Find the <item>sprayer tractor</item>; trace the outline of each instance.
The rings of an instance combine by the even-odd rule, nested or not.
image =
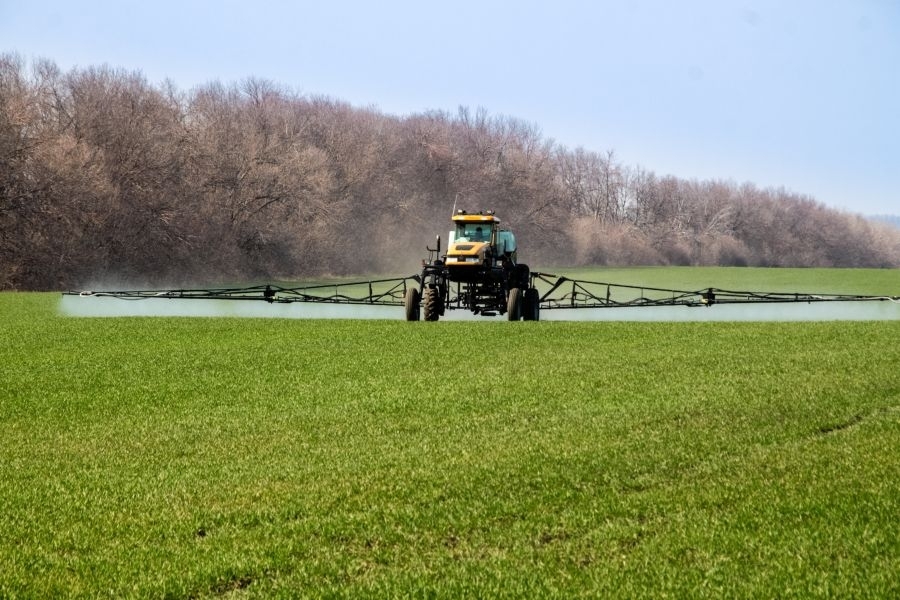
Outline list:
[[[434,248],[427,247],[428,259],[424,260],[418,287],[407,288],[405,296],[406,319],[410,321],[421,320],[436,321],[449,309],[463,308],[482,316],[506,315],[510,321],[539,319],[540,298],[527,265],[517,262],[517,250],[515,236],[510,230],[501,228],[500,221],[492,211],[472,213],[460,209],[452,217],[454,229],[450,231],[446,255],[441,253],[441,237],[437,236]]]

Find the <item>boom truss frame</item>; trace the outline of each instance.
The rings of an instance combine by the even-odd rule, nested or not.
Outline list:
[[[900,296],[741,291],[727,290],[712,287],[693,291],[628,285],[568,278],[547,273],[531,272],[531,285],[538,288],[540,295],[540,310],[666,306],[708,307],[717,304],[745,304],[885,301],[900,303]],[[420,276],[411,276],[363,281],[339,282],[299,286],[285,286],[269,284],[245,287],[192,289],[99,291],[70,291],[63,294],[87,297],[106,297],[127,300],[160,299],[190,299],[263,301],[271,303],[292,303],[303,302],[337,304],[403,306],[407,288],[420,285]],[[459,303],[451,303],[446,308],[453,309],[466,308]]]
[[[797,303],[830,302],[887,301],[900,302],[900,296],[876,296],[872,295],[742,291],[728,290],[712,287],[693,291],[628,285],[576,279],[542,273],[532,273],[534,279],[542,281],[551,287],[540,296],[541,309],[616,308],[662,306],[685,306],[692,307],[728,304]]]

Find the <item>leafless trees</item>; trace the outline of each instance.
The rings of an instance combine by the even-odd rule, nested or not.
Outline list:
[[[670,176],[660,178],[642,169],[617,165],[615,169],[619,189],[611,195],[619,203],[602,204],[603,210],[586,212],[577,194],[568,195],[576,225],[573,232],[579,261],[611,265],[654,264],[706,265],[889,267],[900,265],[897,234],[890,227],[853,215],[829,209],[810,198],[781,189],[760,189],[749,183],[739,185],[733,182],[681,180]],[[572,160],[563,149],[560,160]],[[572,166],[569,162],[560,168],[562,174]]]
[[[170,84],[151,86],[141,75],[103,67],[63,72],[47,60],[28,65],[12,54],[0,56],[0,289],[57,289],[97,282],[174,283],[414,270],[424,245],[445,228],[453,202],[470,209],[493,208],[517,231],[530,264],[690,264],[900,266],[900,235],[892,228],[829,210],[808,198],[788,192],[718,181],[686,181],[619,164],[613,153],[561,148],[547,141],[533,125],[468,109],[394,117],[327,98],[301,96],[269,82],[251,79],[234,86],[213,83],[182,94]]]

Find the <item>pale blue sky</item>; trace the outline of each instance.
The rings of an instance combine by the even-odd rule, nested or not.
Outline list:
[[[865,214],[900,213],[900,0],[655,0],[609,1],[547,0],[433,2],[402,0],[256,1],[0,0],[0,52],[17,52],[26,59],[49,58],[65,69],[105,64],[142,72],[152,84],[169,78],[183,91],[215,79],[230,84],[251,76],[268,79],[302,93],[324,95],[398,115],[466,106],[525,120],[562,145],[604,152],[612,149],[621,162],[688,179],[726,179],[807,194],[832,207]]]

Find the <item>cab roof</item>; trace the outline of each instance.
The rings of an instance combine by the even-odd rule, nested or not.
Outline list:
[[[494,216],[493,211],[481,211],[477,213],[469,213],[463,210],[458,210],[452,217],[452,221],[457,222],[470,222],[493,223],[499,223],[500,219]]]

